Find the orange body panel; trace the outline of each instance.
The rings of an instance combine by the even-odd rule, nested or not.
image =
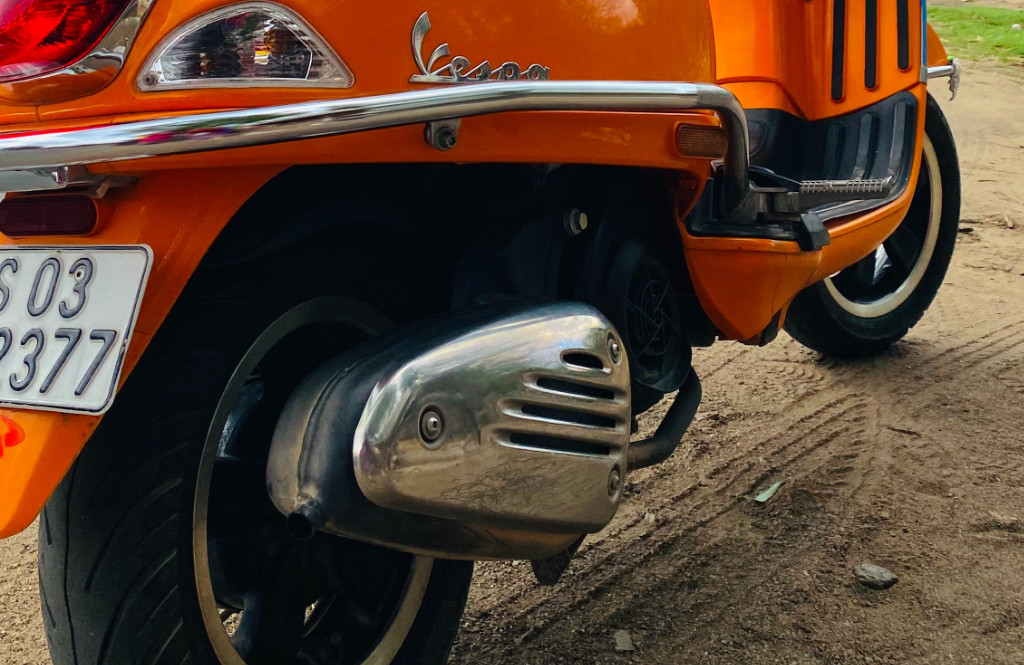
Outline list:
[[[88,97],[50,105],[0,107],[7,131],[41,131],[78,125],[96,125],[190,111],[208,111],[397,92],[423,87],[408,80],[417,70],[411,52],[411,29],[420,13],[428,9],[433,27],[424,40],[425,50],[447,40],[454,54],[467,56],[472,62],[513,60],[550,67],[552,78],[564,80],[606,79],[711,81],[714,77],[710,17],[704,2],[682,4],[670,0],[557,2],[525,0],[512,7],[500,2],[478,2],[470,13],[454,3],[378,2],[371,11],[354,2],[289,2],[336,50],[356,76],[350,89],[256,88],[142,93],[133,84],[147,55],[167,33],[193,17],[227,3],[217,0],[155,3],[119,76],[106,88]],[[127,376],[210,244],[241,204],[281,169],[300,163],[466,161],[610,163],[683,169],[706,175],[708,160],[680,158],[674,148],[674,129],[680,117],[636,115],[531,113],[466,119],[456,149],[444,154],[426,145],[417,126],[289,144],[93,167],[93,172],[116,172],[142,176],[137,186],[111,194],[115,209],[102,230],[87,239],[33,238],[32,244],[145,243],[154,249],[155,263],[123,375]],[[100,418],[6,409],[3,413],[25,431],[25,441],[0,458],[0,485],[6,499],[0,506],[0,538],[27,527],[97,425]],[[698,125],[715,122],[708,114],[695,113],[685,116]]]
[[[909,3],[909,37],[910,67],[904,70],[897,68],[897,19],[895,2],[878,2],[877,84],[869,89],[864,86],[865,56],[865,2],[846,1],[843,93],[839,101],[832,98],[833,3],[820,1],[796,2],[789,0],[710,0],[715,31],[717,81],[734,91],[746,108],[783,108],[812,120],[851,112],[912,86],[920,80],[921,50],[921,5],[916,2]],[[779,106],[777,100],[782,94],[793,108]],[[763,82],[765,86],[733,85],[752,81]]]
[[[895,230],[904,217],[913,197],[913,182],[900,197],[886,206],[867,214],[829,225],[831,242],[818,252],[802,252],[795,243],[758,239],[730,239],[695,237],[688,234],[679,219],[690,276],[705,312],[727,339],[748,340],[757,338],[771,322],[776,313],[784,310],[801,289],[848,266],[867,255]],[[926,87],[919,84],[913,89],[918,101],[918,127],[916,146],[923,142]],[[919,151],[915,155],[914,173],[918,172],[921,157]]]
[[[38,107],[39,119],[48,120],[101,117],[128,113],[248,107],[342,97],[355,97],[424,88],[423,84],[409,83],[410,76],[418,72],[411,53],[411,30],[419,15],[428,10],[432,26],[423,43],[427,54],[442,42],[449,42],[453,55],[464,55],[474,64],[487,60],[494,64],[509,60],[527,64],[538,63],[549,67],[552,80],[655,80],[710,81],[714,78],[710,17],[706,3],[660,0],[521,0],[515,3],[481,0],[470,5],[438,1],[383,0],[369,5],[352,0],[326,2],[295,0],[279,2],[294,9],[331,44],[353,73],[356,82],[348,89],[274,88],[238,88],[227,91],[215,89],[163,92],[139,92],[134,83],[147,56],[164,36],[193,17],[229,3],[224,0],[155,2],[119,76],[111,86],[86,98]]]
[[[35,131],[79,125],[95,125],[174,114],[396,92],[423,87],[408,80],[417,71],[410,50],[410,28],[425,9],[433,26],[423,43],[427,53],[443,41],[474,63],[512,61],[549,66],[551,79],[717,81],[732,89],[748,108],[777,108],[812,119],[847,113],[905,88],[917,91],[923,118],[924,85],[918,84],[920,57],[908,71],[880,73],[878,86],[867,91],[848,82],[838,103],[830,98],[831,3],[782,0],[556,0],[522,0],[513,5],[485,0],[469,6],[433,1],[416,4],[393,0],[374,4],[371,11],[351,0],[330,3],[298,0],[283,3],[295,9],[331,44],[356,76],[351,89],[217,89],[140,93],[133,84],[147,55],[168,32],[197,15],[227,3],[223,0],[156,1],[119,76],[108,87],[85,98],[50,105],[0,107],[6,131]],[[699,191],[708,173],[709,161],[678,156],[673,133],[679,121],[705,125],[718,122],[711,114],[695,112],[686,114],[522,113],[464,119],[456,148],[444,154],[424,144],[421,127],[409,127],[263,147],[99,165],[90,170],[139,176],[137,186],[108,193],[109,219],[89,238],[33,238],[31,244],[149,244],[155,261],[123,376],[128,375],[211,243],[243,203],[275,174],[293,164],[393,162],[541,162],[612,164],[665,168],[688,172]],[[909,193],[879,212],[835,225],[833,243],[819,252],[803,252],[792,242],[693,237],[680,226],[689,270],[703,307],[726,339],[756,338],[802,287],[866,255],[894,229],[909,206]],[[0,538],[28,526],[96,427],[100,418],[5,409],[0,415],[24,432],[24,439],[0,456]],[[850,6],[846,72],[862,73],[863,8]],[[911,53],[920,53],[919,9],[912,6]],[[880,60],[895,50],[895,34],[883,30],[879,37]],[[880,25],[895,23],[891,3],[880,3]],[[0,244],[20,242],[0,236]],[[717,32],[712,43],[712,15]]]
[[[97,233],[87,238],[43,237],[20,241],[4,238],[4,244],[148,244],[154,251],[154,264],[131,344],[126,357],[122,381],[137,362],[153,334],[162,322],[198,263],[227,221],[256,190],[280,169],[273,167],[239,167],[210,179],[208,171],[164,171],[147,176],[131,189],[113,191],[107,196],[113,203],[111,214]],[[19,445],[6,449],[0,460],[0,485],[4,499],[0,504],[0,538],[12,535],[30,524],[100,421],[100,417],[4,409],[0,414],[24,429],[24,439]]]

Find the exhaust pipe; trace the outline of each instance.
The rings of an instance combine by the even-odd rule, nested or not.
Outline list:
[[[321,531],[420,554],[465,558],[545,558],[566,548],[583,534],[599,531],[610,521],[620,502],[628,468],[631,419],[628,363],[617,331],[598,311],[580,302],[534,306],[492,307],[409,327],[362,345],[320,367],[301,384],[288,402],[275,430],[268,467],[268,489],[275,505],[287,518],[288,530],[297,538],[309,538]]]

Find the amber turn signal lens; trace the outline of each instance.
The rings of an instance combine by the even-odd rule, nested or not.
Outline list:
[[[677,149],[682,155],[691,157],[722,158],[726,153],[728,141],[727,136],[723,128],[714,126],[698,126],[682,124],[677,126],[675,140]]]
[[[94,200],[83,194],[62,194],[23,197],[3,200],[0,204],[0,234],[13,237],[56,235],[80,236],[89,234],[95,229],[98,217],[98,211]]]

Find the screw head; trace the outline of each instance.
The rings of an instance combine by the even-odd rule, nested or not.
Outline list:
[[[421,416],[419,425],[421,437],[424,443],[429,444],[435,443],[439,439],[443,433],[444,425],[442,417],[440,413],[433,409],[426,409]]]
[[[619,490],[621,486],[621,475],[618,468],[613,468],[608,479],[608,492],[609,496],[614,496]]]
[[[614,364],[619,365],[622,360],[622,349],[620,343],[614,339],[609,339],[608,348],[610,358]]]

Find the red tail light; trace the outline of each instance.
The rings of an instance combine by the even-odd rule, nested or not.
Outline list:
[[[0,0],[0,83],[33,77],[60,69],[87,54],[98,43],[132,0]]]
[[[12,237],[22,237],[48,235],[69,235],[80,236],[87,235],[95,229],[99,214],[95,200],[83,194],[55,194],[6,199],[0,203],[0,234]]]

